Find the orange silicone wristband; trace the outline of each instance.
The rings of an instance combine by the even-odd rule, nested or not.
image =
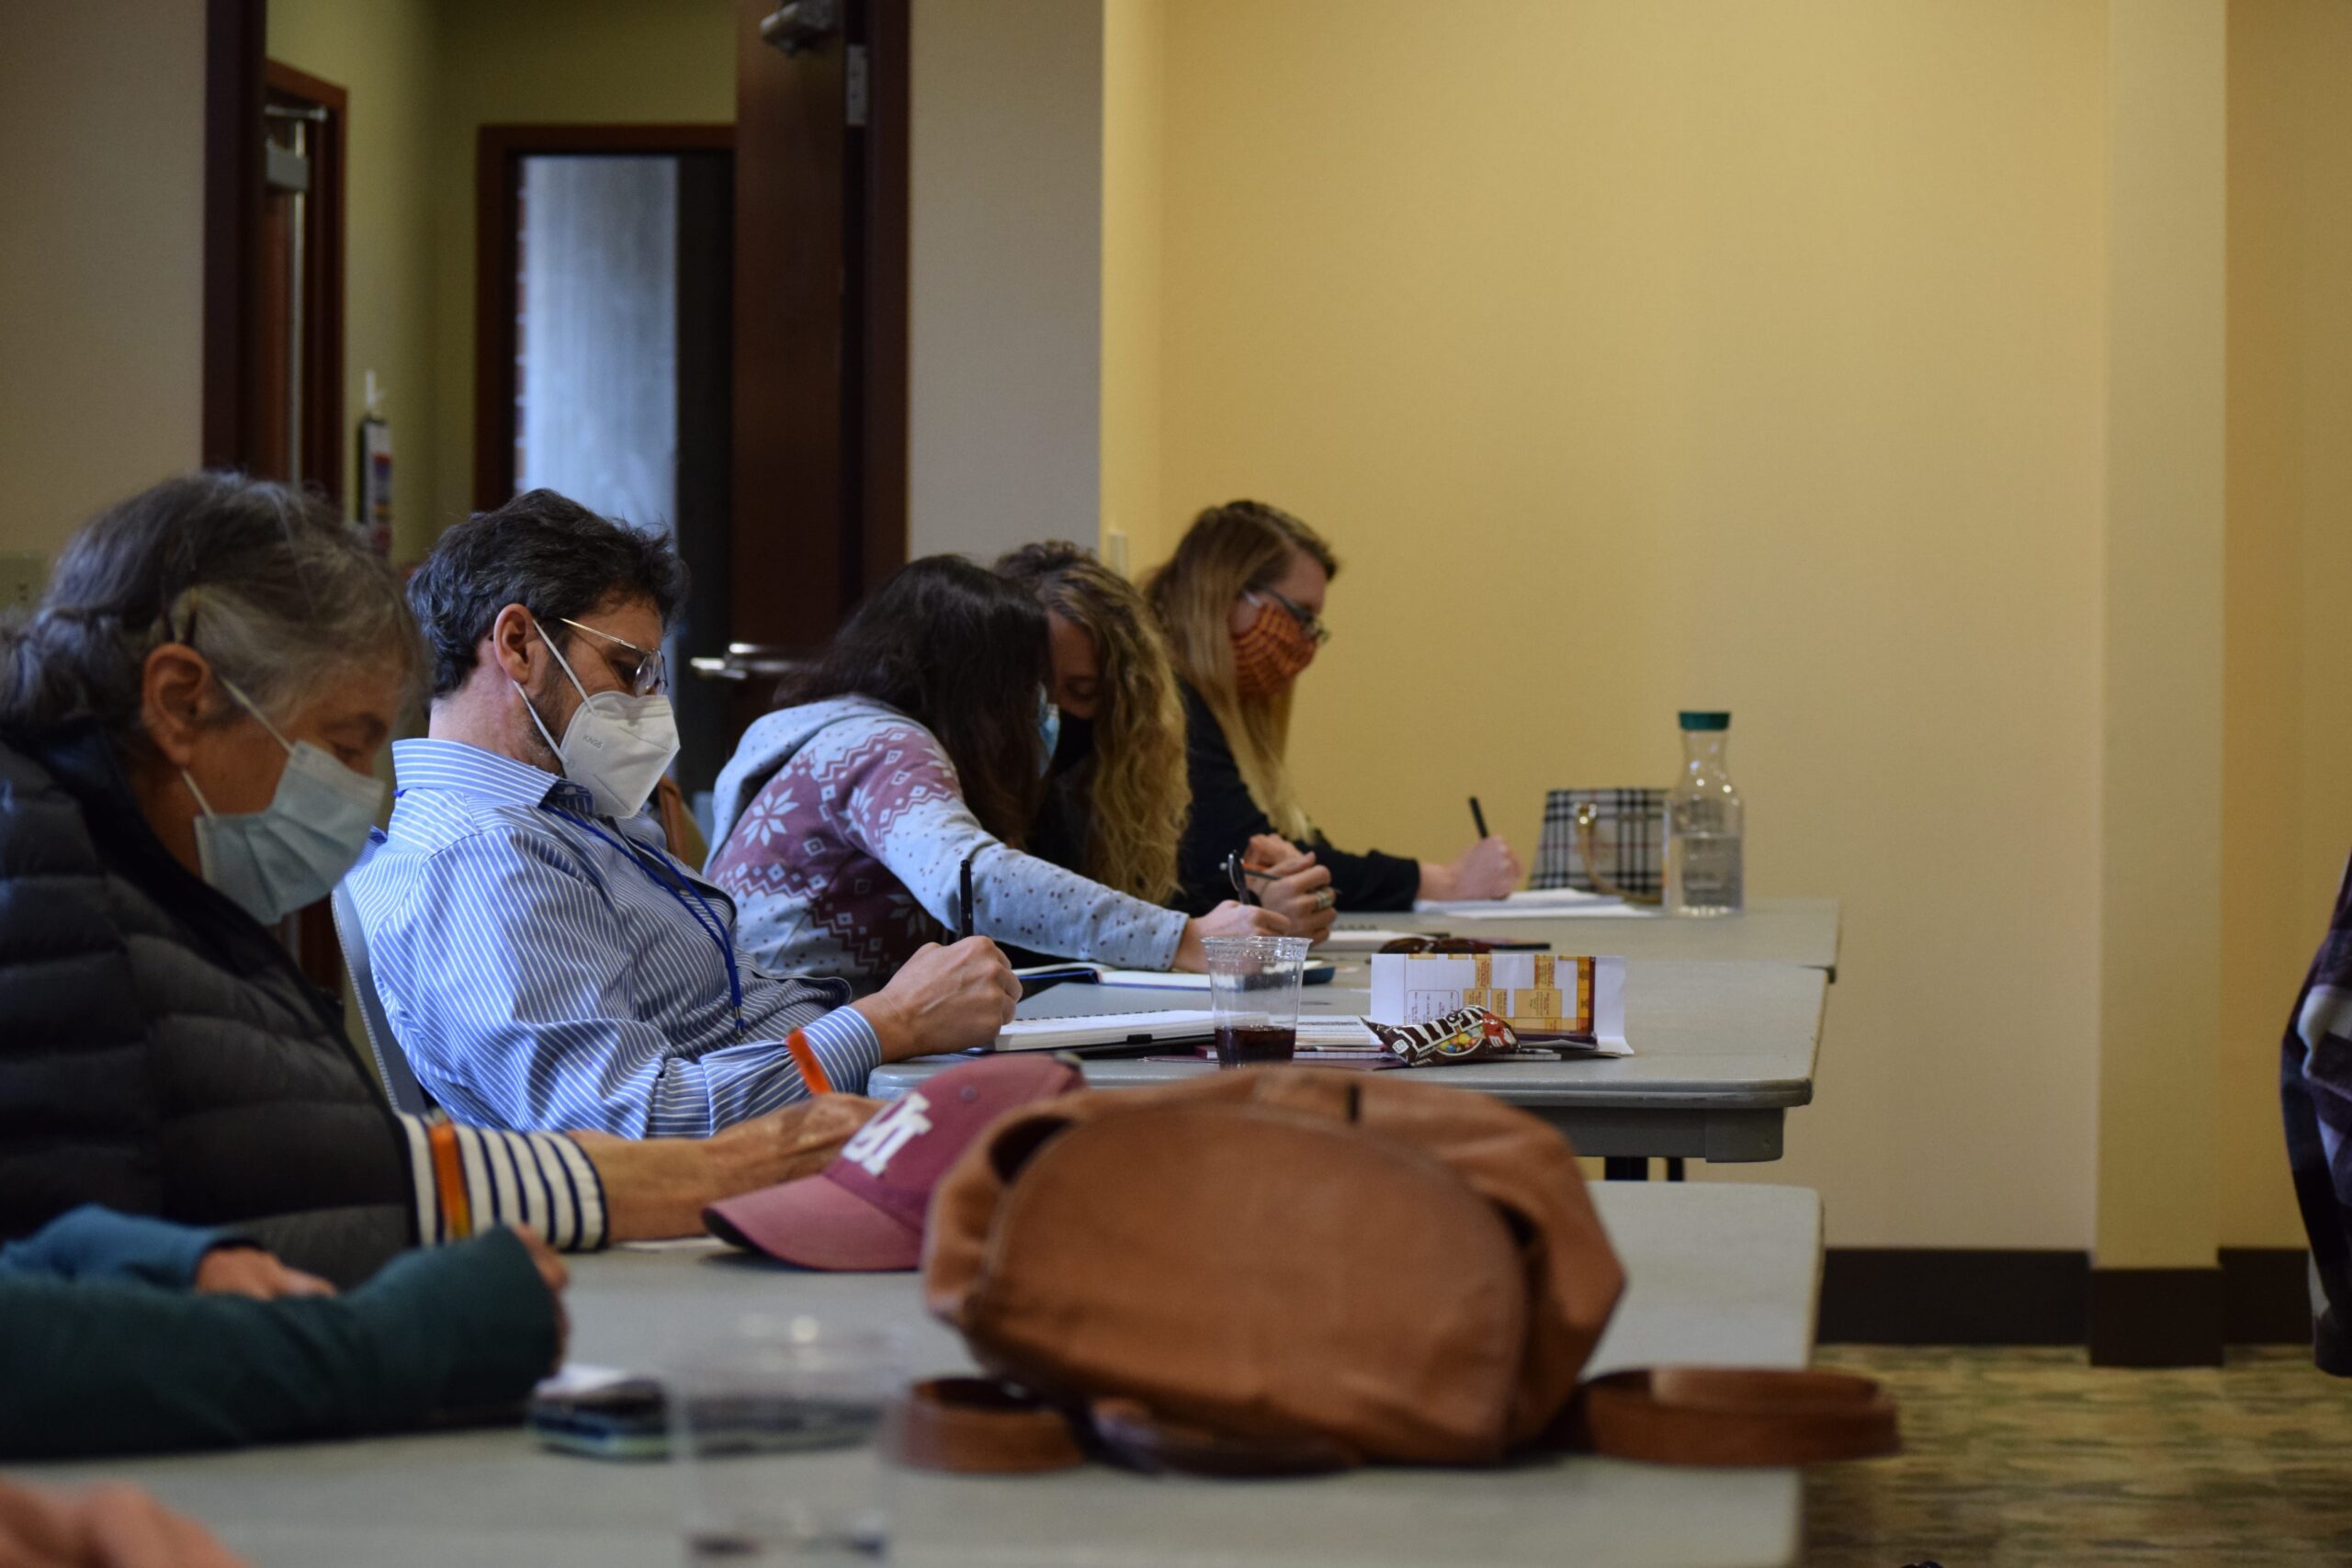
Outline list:
[[[436,1194],[452,1239],[466,1239],[474,1233],[462,1158],[454,1125],[444,1122],[432,1124],[426,1131],[435,1168]]]
[[[822,1095],[835,1092],[821,1062],[802,1030],[795,1029],[788,1033],[785,1043],[788,1053],[798,1066],[812,1095]]]

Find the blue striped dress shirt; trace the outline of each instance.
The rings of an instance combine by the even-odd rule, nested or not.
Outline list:
[[[809,1092],[782,1040],[800,1028],[837,1089],[859,1090],[881,1055],[878,1036],[848,1001],[845,983],[772,977],[738,954],[742,1014],[738,1021],[719,940],[734,946],[735,909],[726,894],[666,852],[651,819],[596,818],[585,790],[534,766],[458,741],[409,739],[393,746],[399,793],[385,840],[350,878],[379,991],[395,1033],[422,1083],[458,1121],[515,1130],[594,1128],[626,1135],[702,1135],[803,1098]]]

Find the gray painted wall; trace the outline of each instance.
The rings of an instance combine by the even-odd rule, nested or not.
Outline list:
[[[911,555],[959,550],[983,558],[1035,537],[1094,538],[1099,507],[1102,56],[1102,0],[915,0],[912,33],[910,538]]]

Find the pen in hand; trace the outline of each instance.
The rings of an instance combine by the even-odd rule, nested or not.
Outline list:
[[[1490,837],[1479,798],[1473,795],[1469,799],[1469,807],[1478,839],[1481,842]]]
[[[967,939],[976,934],[976,920],[973,886],[973,865],[976,856],[967,856],[960,866],[957,940]]]
[[[1244,864],[1238,852],[1227,855],[1225,865],[1229,883],[1243,904],[1255,904],[1260,902],[1250,886],[1248,880],[1280,881],[1273,872]]]

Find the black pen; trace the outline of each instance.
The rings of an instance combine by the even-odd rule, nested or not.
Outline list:
[[[1252,878],[1268,881],[1280,880],[1272,872],[1245,865],[1238,852],[1227,855],[1225,865],[1228,880],[1239,900],[1246,905],[1255,902],[1255,897],[1248,886],[1248,879]]]
[[[1482,841],[1489,836],[1479,798],[1475,795],[1469,797],[1469,806],[1478,838]]]
[[[975,856],[968,856],[963,861],[960,871],[959,939],[971,937],[976,934],[976,919],[973,887],[973,868]]]

